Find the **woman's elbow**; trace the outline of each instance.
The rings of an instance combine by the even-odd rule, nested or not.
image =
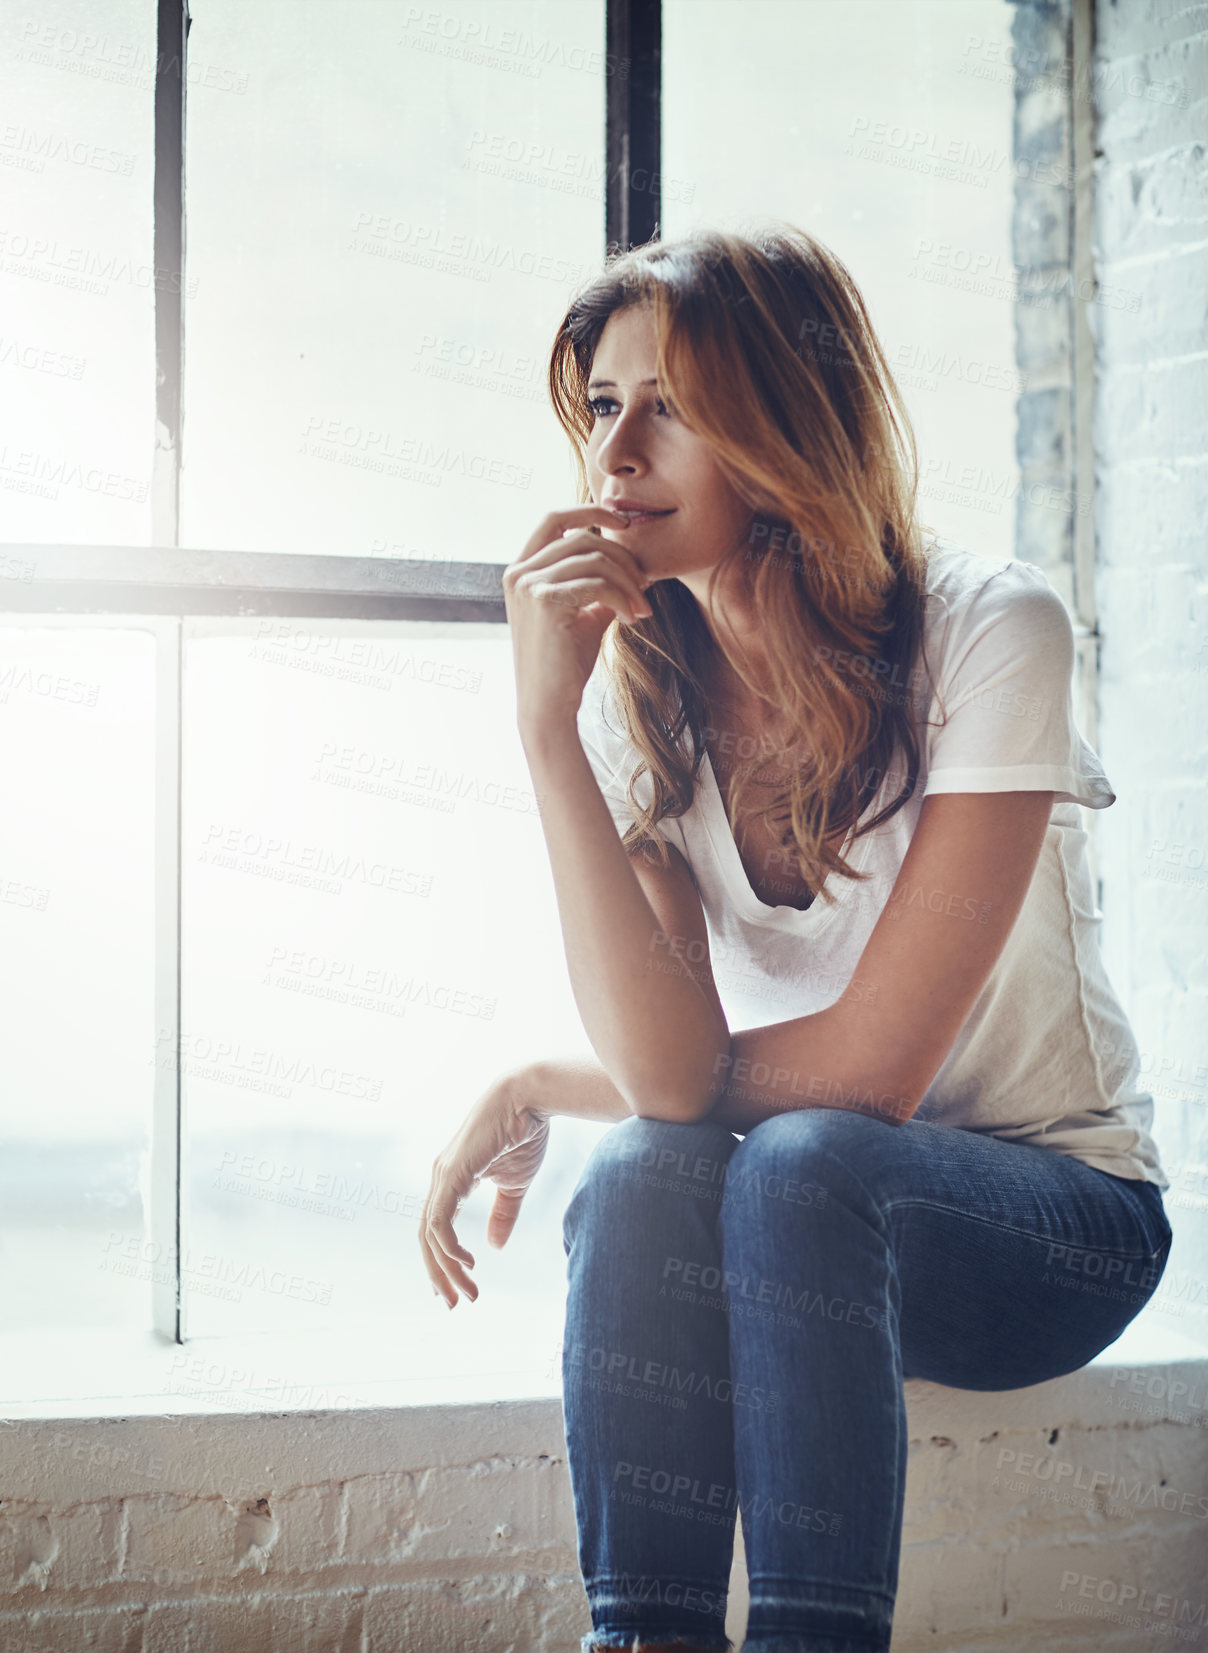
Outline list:
[[[698,1123],[709,1114],[724,1089],[731,1062],[731,1036],[727,1025],[723,1022],[718,1026],[698,1030],[679,1041],[662,1039],[660,1055],[666,1060],[677,1045],[682,1058],[670,1069],[652,1062],[642,1075],[630,1075],[626,1084],[615,1081],[635,1116],[675,1123]]]
[[[692,1093],[681,1097],[666,1089],[655,1089],[634,1094],[625,1093],[632,1113],[637,1117],[672,1123],[690,1124],[699,1122],[707,1113],[711,1103]]]
[[[637,1116],[662,1119],[674,1123],[698,1123],[705,1119],[714,1107],[724,1087],[725,1067],[720,1056],[709,1070],[688,1083],[677,1086],[668,1085],[645,1091],[629,1102]]]

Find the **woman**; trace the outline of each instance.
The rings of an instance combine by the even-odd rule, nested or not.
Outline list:
[[[915,438],[860,296],[842,263],[809,235],[780,224],[751,236],[707,232],[619,255],[570,305],[550,358],[553,404],[580,460],[580,506],[550,514],[502,576],[516,664],[518,726],[539,799],[576,1001],[599,1063],[536,1062],[490,1088],[436,1164],[419,1240],[434,1289],[450,1303],[477,1294],[451,1219],[483,1176],[498,1185],[487,1237],[503,1245],[559,1113],[619,1122],[595,1145],[563,1220],[569,1284],[563,1370],[566,1436],[593,1647],[723,1648],[735,1514],[741,1509],[750,1588],[749,1653],[872,1653],[889,1648],[899,1558],[907,1441],[904,1377],[980,1391],[1026,1387],[1080,1368],[1115,1339],[1157,1288],[1172,1240],[1134,1038],[1102,968],[1080,811],[1112,804],[1112,788],[1072,718],[1073,632],[1062,601],[1039,568],[948,546],[917,525]]]

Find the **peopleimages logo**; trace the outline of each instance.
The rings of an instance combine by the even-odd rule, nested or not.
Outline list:
[[[842,1524],[842,1513],[766,1496],[741,1497],[735,1487],[720,1483],[706,1483],[686,1473],[619,1460],[614,1471],[610,1500],[720,1525],[732,1523],[734,1512],[741,1511],[744,1523],[767,1517],[786,1525],[806,1527],[815,1532],[837,1536]]]
[[[615,1384],[630,1382],[641,1388],[673,1390],[678,1397],[688,1393],[758,1410],[774,1411],[779,1405],[778,1391],[740,1382],[735,1384],[729,1376],[720,1377],[693,1370],[683,1374],[677,1366],[649,1359],[643,1361],[631,1354],[573,1343],[563,1347],[564,1360],[570,1366],[582,1366]]]
[[[1154,1591],[1149,1588],[1067,1570],[1062,1575],[1059,1605],[1065,1610],[1093,1612],[1090,1608],[1080,1608],[1078,1601],[1067,1599],[1068,1593],[1076,1588],[1077,1597],[1087,1601],[1095,1601],[1130,1613],[1127,1622],[1135,1626],[1141,1622],[1134,1614],[1147,1613],[1157,1618],[1202,1626],[1206,1623],[1204,1602],[1197,1604],[1168,1592]]]
[[[1042,1488],[1067,1486],[1070,1490],[1102,1495],[1107,1499],[1136,1510],[1159,1508],[1208,1520],[1208,1496],[1183,1491],[1164,1483],[1145,1483],[1140,1477],[1130,1482],[1125,1475],[1101,1469],[1088,1473],[1085,1465],[1005,1447],[998,1452],[997,1469],[1012,1469],[1016,1477],[1011,1490],[1022,1490],[1030,1480],[1041,1484]]]
[[[1047,1247],[1046,1264],[1051,1268],[1102,1279],[1107,1282],[1133,1286],[1142,1290],[1151,1290],[1161,1272],[1160,1266],[1152,1260],[1125,1258],[1090,1248],[1072,1247],[1062,1243],[1053,1242]]]

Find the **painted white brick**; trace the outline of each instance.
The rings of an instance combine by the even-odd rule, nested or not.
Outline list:
[[[74,1505],[64,1510],[7,1500],[0,1521],[0,1600],[10,1595],[27,1601],[45,1592],[94,1584],[117,1576],[121,1552],[121,1511],[117,1502]]]
[[[1170,247],[1148,260],[1118,260],[1108,248],[1096,268],[1099,298],[1088,306],[1088,317],[1103,375],[1110,376],[1115,366],[1186,357],[1204,350],[1204,333],[1208,310],[1204,247]],[[1096,427],[1104,398],[1098,397]]]
[[[1174,363],[1152,362],[1146,366],[1107,374],[1102,386],[1102,416],[1095,426],[1101,463],[1128,463],[1143,455],[1154,455],[1168,462],[1180,457],[1199,458],[1208,447],[1208,401],[1201,400],[1208,364],[1203,358]],[[1204,270],[1208,276],[1208,258]]]
[[[1183,242],[1201,241],[1208,233],[1208,147],[1201,141],[1186,145],[1173,168],[1165,155],[1123,167],[1116,165],[1101,170],[1095,206],[1096,238],[1103,247],[1110,247],[1116,260],[1175,249]]]
[[[6,1594],[46,1589],[60,1542],[51,1525],[48,1512],[45,1507],[32,1502],[8,1499],[0,1516],[0,1586]]]
[[[954,1638],[964,1646],[969,1635],[1001,1622],[1004,1593],[1004,1556],[942,1539],[903,1550],[891,1653],[915,1653],[916,1649],[943,1645],[944,1639]],[[955,1556],[959,1555],[960,1589],[952,1589]]]
[[[1094,517],[1103,554],[1100,561],[1099,602],[1101,614],[1112,610],[1128,619],[1127,599],[1135,594],[1136,582],[1151,582],[1165,564],[1194,568],[1195,620],[1202,620],[1205,601],[1204,582],[1198,565],[1202,552],[1202,528],[1196,525],[1208,519],[1208,456],[1191,461],[1136,460],[1105,473],[1096,501]],[[1133,647],[1148,639],[1134,638]]]
[[[1208,977],[1202,939],[1208,918],[1208,868],[1192,864],[1188,849],[1208,846],[1208,554],[1203,531],[1208,505],[1208,152],[1208,7],[1171,0],[1136,0],[1126,7],[1096,0],[1099,157],[1094,170],[1096,274],[1105,289],[1137,294],[1135,312],[1091,305],[1097,384],[1095,411],[1097,582],[1102,640],[1099,751],[1120,798],[1098,839],[1103,886],[1103,950],[1143,1054],[1142,1081],[1155,1098],[1154,1132],[1169,1175],[1208,1156],[1208,1094],[1204,1086]],[[1146,1320],[1208,1349],[1208,1209],[1179,1199],[1177,1184],[1166,1197],[1175,1236],[1170,1261]],[[1117,1519],[1135,1550],[1121,1565],[1187,1594],[1202,1575],[1208,1537],[1195,1519],[1160,1508]],[[1177,1450],[1163,1431],[1143,1430],[1120,1437],[1117,1459],[1135,1484],[1186,1490],[1191,1476],[1204,1477],[1205,1414],[1189,1406]],[[1119,1626],[1100,1616],[1085,1622],[1103,1636],[1134,1636],[1140,1646],[1163,1639],[1163,1627]],[[1162,102],[1133,94],[1148,87],[1182,94]]]
[[[337,1593],[310,1592],[304,1595],[250,1594],[152,1603],[147,1612],[144,1640],[137,1653],[275,1653],[278,1649],[292,1653],[362,1653],[363,1590]]]
[[[81,1608],[67,1613],[51,1610],[33,1610],[17,1618],[0,1612],[0,1653],[143,1653],[143,1633],[146,1617],[143,1607],[130,1608]]]
[[[61,1426],[65,1445],[52,1464],[71,1462],[70,1441],[91,1435],[126,1449],[133,1464],[157,1454],[178,1484],[192,1473],[199,1493],[128,1497],[128,1565],[117,1580],[100,1544],[64,1588],[52,1562],[47,1586],[30,1605],[59,1610],[47,1646],[86,1647],[76,1622],[105,1637],[103,1653],[235,1653],[272,1647],[460,1653],[464,1650],[573,1653],[589,1619],[576,1560],[572,1505],[558,1402],[475,1408],[402,1415],[392,1434],[381,1435],[378,1414],[201,1420],[208,1456],[196,1457],[192,1436],[165,1419]],[[912,1381],[906,1387],[910,1432],[902,1570],[894,1653],[1085,1647],[1110,1645],[1098,1620],[1064,1626],[1053,1603],[1029,1593],[1030,1560],[1053,1547],[1083,1571],[1087,1548],[1125,1576],[1140,1553],[1156,1579],[1189,1578],[1188,1542],[1204,1540],[1204,1521],[1161,1508],[1107,1516],[1033,1494],[1043,1471],[1035,1471],[1023,1495],[990,1486],[1004,1451],[1032,1454],[1037,1465],[1061,1461],[1088,1475],[1098,1468],[1178,1489],[1206,1482],[1208,1428],[1178,1428],[1173,1396],[1199,1386],[1198,1415],[1208,1427],[1208,1368],[1145,1369],[1132,1411],[1129,1370],[1090,1369],[1036,1389],[983,1396]],[[103,1590],[108,1608],[146,1606],[147,1644],[121,1645],[128,1620],[92,1613]],[[747,1602],[741,1534],[737,1537],[728,1633],[740,1640]],[[404,1451],[439,1463],[373,1473],[366,1466]],[[15,1460],[45,1426],[29,1424],[6,1433]],[[483,1453],[487,1440],[508,1440],[514,1425],[528,1451]],[[79,1510],[83,1535],[92,1516],[121,1502],[112,1496]],[[260,1484],[272,1516],[264,1516],[246,1488]],[[458,1465],[458,1446],[479,1450]],[[259,1537],[264,1568],[251,1553]]]
[[[1202,0],[1141,0],[1129,0],[1129,4],[1114,4],[1107,0],[1101,0],[1096,7],[1096,35],[1099,54],[1107,60],[1125,62],[1139,54],[1152,51],[1171,42],[1194,37],[1208,31],[1208,5]]]
[[[1129,1628],[1125,1615],[1136,1615],[1143,1624],[1131,1626],[1137,1648],[1156,1645],[1174,1622],[1202,1629],[1208,1624],[1203,1587],[1203,1534],[1176,1530],[1156,1538],[1144,1531],[1111,1539],[1093,1533],[1064,1545],[1045,1544],[1022,1549],[1005,1557],[1005,1577],[1008,1588],[1018,1585],[1021,1612],[1040,1634],[1067,1621],[1081,1621],[1102,1631]]]
[[[462,1467],[427,1471],[421,1478],[377,1477],[350,1500],[345,1559],[376,1564],[404,1561],[423,1564],[435,1559],[479,1561],[487,1557],[505,1560],[509,1555],[539,1553],[559,1567],[574,1559],[575,1523],[568,1476],[563,1460],[520,1460],[498,1457]]]
[[[309,1574],[332,1566],[339,1556],[343,1517],[343,1489],[337,1482],[325,1485],[296,1487],[269,1498],[273,1530],[261,1572],[274,1578],[284,1574]],[[246,1564],[256,1564],[244,1545]]]
[[[1098,147],[1124,160],[1155,154],[1204,137],[1208,79],[1208,32],[1200,32],[1155,43],[1148,49],[1118,58],[1099,53],[1094,81],[1095,105],[1099,118]]]
[[[578,1577],[521,1574],[506,1578],[475,1575],[454,1580],[422,1579],[404,1588],[373,1590],[365,1605],[365,1653],[394,1653],[400,1649],[428,1650],[447,1649],[452,1653],[521,1653],[543,1649],[550,1653],[571,1653],[592,1623]]]
[[[422,1517],[419,1513],[420,1499],[432,1471],[417,1474],[390,1474],[363,1478],[349,1486],[346,1533],[341,1554],[350,1560],[386,1564],[412,1560],[418,1543],[429,1528],[437,1534],[437,1548],[449,1543],[457,1516],[446,1504],[424,1498]]]
[[[157,1494],[129,1498],[125,1505],[128,1526],[125,1558],[122,1572],[124,1579],[166,1587],[200,1578],[226,1578],[234,1575],[236,1559],[236,1519],[226,1499],[214,1496],[192,1497],[186,1494]]]

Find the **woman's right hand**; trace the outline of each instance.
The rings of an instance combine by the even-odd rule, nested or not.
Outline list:
[[[631,623],[651,613],[643,591],[651,580],[632,551],[602,530],[623,527],[626,519],[606,507],[589,504],[547,514],[516,560],[506,566],[502,578],[507,616],[512,639],[517,688],[517,720],[522,728],[548,716],[575,719],[607,627],[617,615]]]
[[[498,1249],[504,1245],[518,1217],[521,1204],[542,1163],[549,1140],[549,1115],[536,1105],[529,1069],[524,1069],[493,1082],[471,1110],[452,1140],[434,1162],[429,1192],[419,1223],[419,1246],[434,1289],[453,1308],[461,1291],[475,1301],[479,1290],[465,1271],[474,1267],[474,1256],[458,1241],[453,1224],[460,1208],[483,1178],[496,1184],[495,1200],[487,1224],[487,1241]]]

